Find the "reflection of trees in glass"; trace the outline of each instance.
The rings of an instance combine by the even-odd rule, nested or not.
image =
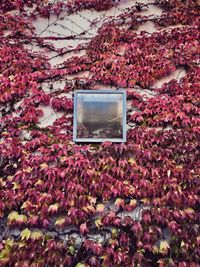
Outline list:
[[[77,137],[80,138],[88,138],[93,136],[90,136],[88,129],[82,124],[78,123],[77,130]]]
[[[108,124],[106,127],[99,131],[99,135],[97,135],[101,138],[122,138],[122,126],[121,124],[117,122],[117,123]]]
[[[93,123],[89,123],[83,124],[85,123],[79,123],[77,129],[77,134],[78,138],[122,138],[122,123],[118,121],[116,122],[111,122],[107,121],[105,122],[101,122],[101,128],[99,124]]]

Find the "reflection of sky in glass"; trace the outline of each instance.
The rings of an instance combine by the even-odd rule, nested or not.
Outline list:
[[[85,102],[85,101],[87,102],[91,101],[94,102],[98,101],[96,102],[113,102],[122,101],[122,95],[120,94],[91,94],[93,93],[89,94],[83,94],[79,93],[78,96],[78,101]]]
[[[99,123],[108,123],[113,121],[117,121],[121,123],[122,123],[122,95],[120,94],[78,94],[78,123]]]

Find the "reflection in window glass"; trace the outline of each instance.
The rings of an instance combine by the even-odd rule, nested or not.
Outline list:
[[[79,93],[77,96],[77,137],[80,138],[123,138],[123,94],[100,94],[90,93],[92,94]]]

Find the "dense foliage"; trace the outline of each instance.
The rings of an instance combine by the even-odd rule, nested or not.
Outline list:
[[[200,8],[198,0],[154,0],[149,5],[136,3],[116,16],[106,19],[94,37],[72,49],[56,47],[52,41],[84,38],[84,32],[78,36],[57,37],[53,36],[43,37],[37,34],[34,27],[34,22],[39,16],[47,19],[53,14],[62,20],[62,12],[69,14],[87,9],[98,11],[107,10],[118,5],[118,1],[80,0],[51,2],[39,0],[2,0],[0,4],[0,194],[0,266],[22,267],[53,266],[99,267],[161,266],[198,267],[200,256],[200,165],[199,159],[200,119],[199,18]],[[101,144],[73,144],[72,139],[72,122],[73,100],[70,96],[74,89],[94,89],[98,84],[119,87],[127,91],[129,106],[127,110],[128,122],[127,141],[124,145],[105,142]],[[42,127],[40,121],[45,107],[51,107],[54,111],[64,113],[50,126]],[[70,57],[59,65],[52,66],[49,61],[49,54],[53,52],[63,57],[72,51],[85,51],[84,55]],[[180,79],[173,79],[159,87],[154,86],[157,81],[179,69],[184,69],[187,73]],[[157,31],[150,33],[143,31],[136,33],[137,28],[147,22],[152,22],[157,27]],[[143,12],[152,6],[157,6],[163,9],[161,16],[146,16]],[[142,220],[135,220],[131,215],[136,207],[143,205]],[[54,86],[54,81],[64,81],[65,85],[62,89]],[[33,52],[32,45],[40,48],[39,52]],[[78,76],[85,71],[89,72],[89,76]]]

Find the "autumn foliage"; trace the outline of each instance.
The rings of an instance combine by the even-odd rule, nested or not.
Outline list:
[[[200,116],[199,19],[200,10],[199,1],[191,0],[155,0],[148,4],[132,3],[118,15],[106,19],[95,35],[82,44],[72,48],[58,48],[53,41],[83,39],[86,33],[77,36],[57,37],[53,35],[44,38],[37,34],[33,23],[40,17],[47,19],[53,14],[62,21],[62,12],[70,14],[84,10],[103,11],[117,7],[120,1],[79,0],[50,2],[39,0],[1,0],[0,5],[0,266],[21,267],[66,266],[73,267],[132,267],[154,267],[198,267],[200,256],[200,120]],[[73,118],[73,90],[78,89],[93,89],[100,85],[105,86],[113,86],[127,91],[127,142],[120,144],[105,142],[101,144],[76,144],[72,142]],[[64,112],[50,125],[42,128],[41,121],[45,107],[50,107],[55,112]],[[155,82],[179,70],[184,70],[185,74],[182,78],[173,79],[158,87]],[[55,66],[50,65],[49,55],[53,53],[62,57],[73,52],[77,53]],[[157,27],[157,31],[151,33],[135,31],[146,22],[151,22]],[[152,6],[162,8],[163,12],[158,16],[147,16],[143,12]],[[143,207],[142,218],[134,219],[131,214],[138,206]],[[64,87],[55,87],[53,82],[64,81]],[[31,48],[35,46],[39,48],[37,53]],[[79,76],[84,72],[88,72],[89,76]],[[85,54],[79,55],[80,50]]]

